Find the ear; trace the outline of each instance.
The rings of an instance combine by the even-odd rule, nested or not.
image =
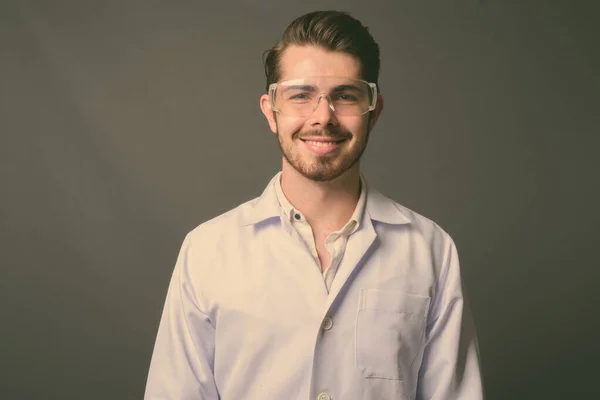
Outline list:
[[[274,112],[271,107],[269,100],[269,96],[267,94],[263,94],[260,99],[260,106],[262,111],[266,118],[270,128],[273,133],[277,133],[277,127]]]
[[[378,95],[377,102],[375,108],[371,113],[371,117],[369,123],[369,131],[372,131],[384,107],[384,102],[383,97],[382,95]]]

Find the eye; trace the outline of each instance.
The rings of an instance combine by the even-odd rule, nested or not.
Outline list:
[[[305,93],[299,93],[301,94],[297,94],[290,97],[290,99],[297,100],[304,100],[309,98],[309,95]]]
[[[354,96],[350,94],[341,94],[337,96],[337,99],[347,101],[354,101],[358,99]]]

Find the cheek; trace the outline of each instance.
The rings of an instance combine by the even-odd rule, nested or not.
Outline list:
[[[347,121],[345,125],[346,130],[352,133],[353,136],[359,140],[361,140],[367,134],[369,127],[368,120],[365,116],[365,118],[356,119]]]
[[[338,121],[347,127],[352,129],[358,131],[367,126],[369,118],[368,113],[360,116],[350,116],[344,117]]]
[[[303,127],[303,123],[298,121],[292,120],[287,120],[283,118],[279,118],[277,121],[277,131],[281,134],[287,138],[292,136],[296,132],[302,131]]]

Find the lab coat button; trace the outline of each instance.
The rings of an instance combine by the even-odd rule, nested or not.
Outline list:
[[[300,220],[301,217],[300,214],[296,213],[295,212],[294,216],[296,220]]]
[[[323,321],[322,328],[327,331],[331,329],[333,325],[333,320],[329,317],[325,317]]]
[[[317,400],[331,400],[331,398],[329,394],[324,392],[318,395]]]

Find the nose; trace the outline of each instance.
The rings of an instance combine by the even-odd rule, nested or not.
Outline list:
[[[310,121],[311,125],[319,125],[326,126],[329,124],[333,124],[336,122],[333,103],[327,94],[323,94],[319,96],[313,113],[310,117]]]

